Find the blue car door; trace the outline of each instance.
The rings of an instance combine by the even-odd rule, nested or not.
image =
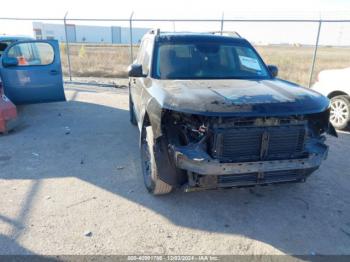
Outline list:
[[[5,94],[13,103],[18,104],[43,103],[48,102],[65,101],[65,97],[63,85],[59,46],[56,40],[31,40],[27,41],[17,41],[7,47],[1,58],[0,65],[0,72]]]

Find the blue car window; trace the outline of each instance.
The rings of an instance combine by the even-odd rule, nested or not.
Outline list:
[[[53,48],[50,44],[46,43],[38,42],[31,42],[29,43],[19,43],[11,47],[8,52],[8,57],[12,57],[18,59],[18,66],[44,65],[48,65],[54,62],[54,52]]]

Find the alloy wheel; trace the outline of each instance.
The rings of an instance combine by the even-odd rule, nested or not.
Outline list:
[[[348,121],[349,117],[349,108],[347,104],[343,100],[339,99],[336,99],[331,102],[330,120],[334,126],[341,126],[345,124]]]

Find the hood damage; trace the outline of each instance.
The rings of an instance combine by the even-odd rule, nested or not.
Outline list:
[[[179,111],[190,114],[195,114],[213,116],[226,116],[249,117],[279,116],[309,114],[321,112],[327,110],[329,103],[327,98],[311,90],[276,79],[272,80],[246,80],[239,79],[235,80],[188,80],[156,81],[155,86],[152,88],[153,94],[162,108],[175,111]]]

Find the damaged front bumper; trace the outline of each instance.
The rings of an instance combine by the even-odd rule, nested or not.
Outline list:
[[[188,171],[189,179],[187,190],[218,188],[223,187],[232,187],[265,184],[288,182],[302,181],[320,166],[321,162],[327,157],[328,150],[328,146],[317,140],[311,143],[307,146],[308,150],[308,156],[304,158],[295,159],[275,160],[248,162],[222,163],[211,157],[198,145],[191,145],[179,147],[173,147],[173,154],[176,167]]]

